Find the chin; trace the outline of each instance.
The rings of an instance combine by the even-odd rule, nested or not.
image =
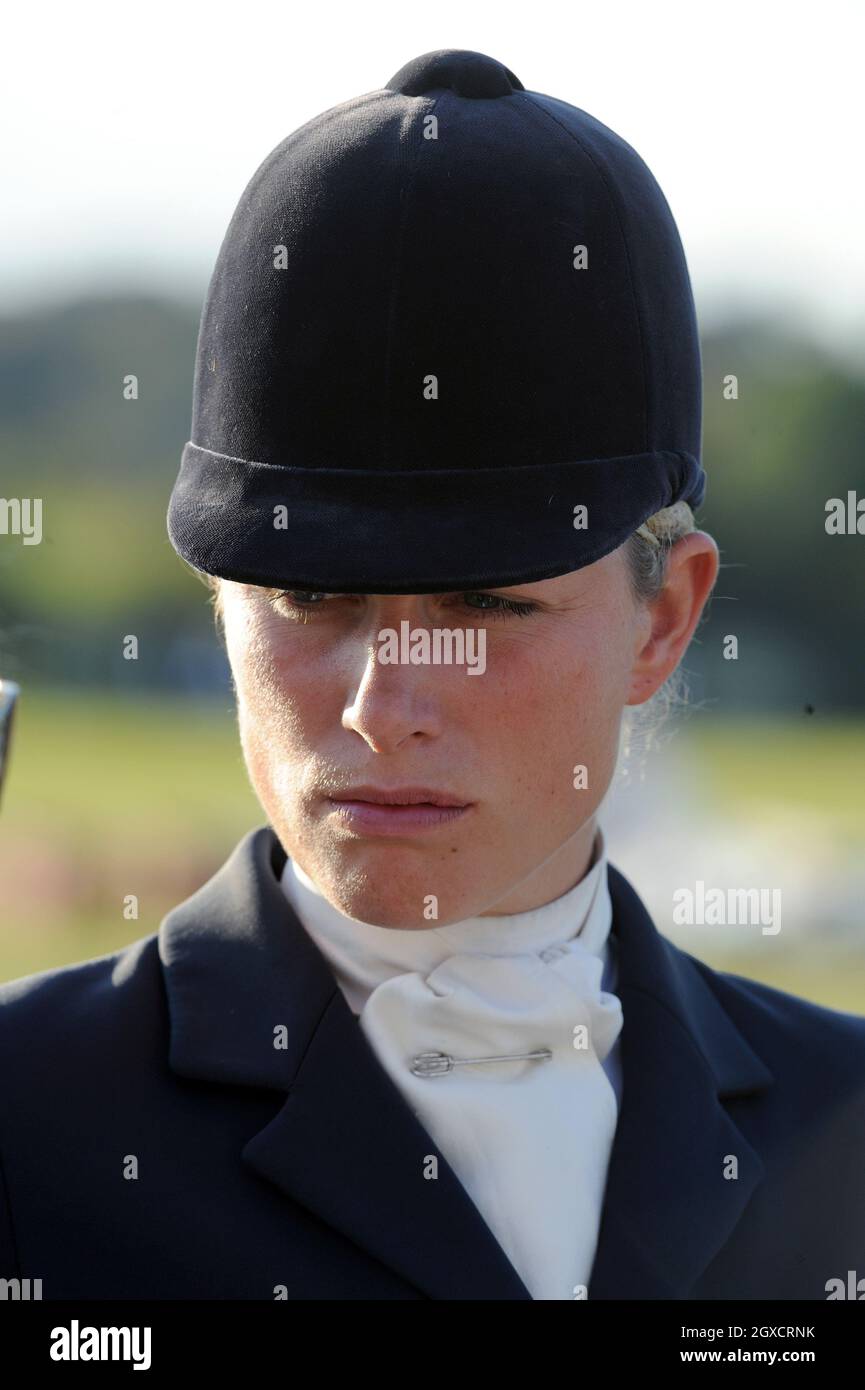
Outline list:
[[[367,890],[354,893],[346,892],[344,883],[339,896],[330,899],[334,906],[351,918],[372,925],[401,930],[420,930],[441,925],[441,909],[439,905],[439,918],[427,918],[423,916],[424,907],[423,895],[416,896],[402,893],[398,896],[384,895],[371,884]]]

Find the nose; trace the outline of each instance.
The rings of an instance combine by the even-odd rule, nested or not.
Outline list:
[[[448,667],[397,662],[385,663],[379,660],[379,643],[374,641],[368,644],[361,678],[343,712],[342,724],[345,729],[358,733],[374,751],[381,753],[394,752],[411,739],[436,737],[442,730],[442,683],[448,680]]]

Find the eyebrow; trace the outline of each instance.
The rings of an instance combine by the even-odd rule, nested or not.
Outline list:
[[[405,597],[432,598],[439,600],[463,593],[485,593],[515,602],[531,603],[540,608],[548,608],[551,600],[538,594],[526,594],[521,591],[523,586],[496,586],[480,584],[430,593],[417,594],[412,591],[395,594],[378,594],[368,591],[360,593],[351,593],[347,596],[392,598]],[[317,592],[333,597],[346,593],[348,591],[320,589],[314,586],[304,585],[295,585],[288,587],[255,586],[268,598],[295,592]]]
[[[442,598],[450,595],[469,592],[507,593],[508,586],[494,586],[481,584],[476,586],[467,585],[456,588],[429,594],[410,591],[392,594],[388,593],[381,594],[371,591],[354,592],[354,596],[404,597],[429,597]],[[321,589],[308,585],[293,585],[286,587],[259,586],[265,594],[278,594],[294,592],[319,592],[331,595],[343,594],[350,591]]]

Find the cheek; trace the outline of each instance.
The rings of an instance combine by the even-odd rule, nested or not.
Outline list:
[[[507,708],[512,712],[513,724],[525,734],[537,729],[545,738],[570,735],[577,729],[583,734],[595,728],[602,728],[620,700],[621,674],[621,655],[618,644],[610,639],[610,629],[599,620],[596,625],[572,628],[555,641],[527,651],[519,661],[510,664],[503,682]]]
[[[564,640],[529,653],[509,669],[494,720],[501,763],[513,788],[543,805],[550,814],[573,808],[575,768],[586,767],[590,800],[598,788],[605,786],[615,765],[624,697],[622,643],[611,639],[612,627],[599,619],[597,625],[583,624],[571,631]]]
[[[275,619],[256,609],[241,606],[237,611],[231,612],[226,619],[226,646],[231,666],[239,704],[254,718],[264,717],[268,711],[277,708],[284,701],[286,689],[290,688],[284,678],[280,680],[280,671],[286,668],[287,654],[278,639],[279,631]],[[274,699],[278,692],[279,700]]]
[[[309,664],[292,661],[292,654],[284,641],[279,640],[279,630],[275,621],[266,615],[243,614],[226,622],[226,646],[232,671],[236,696],[239,730],[244,753],[250,766],[260,769],[269,757],[275,760],[281,749],[283,754],[301,735],[315,706],[315,682]]]

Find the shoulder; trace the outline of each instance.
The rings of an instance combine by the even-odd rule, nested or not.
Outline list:
[[[715,970],[693,956],[688,958],[733,1022],[775,1072],[791,1071],[803,1078],[805,1074],[822,1075],[829,1089],[836,1084],[849,1084],[865,1089],[865,1016],[829,1007],[741,975]]]
[[[66,966],[47,970],[0,984],[0,1055],[14,1059],[14,1065],[5,1069],[6,1085],[14,1084],[15,1075],[32,1078],[34,1070],[61,1079],[89,1059],[112,1057],[117,1062],[143,1044],[163,1017],[164,997],[156,933],[108,954]]]
[[[104,955],[35,973],[0,983],[0,1017],[21,1020],[34,1013],[60,1008],[66,1010],[97,1005],[142,984],[150,966],[159,965],[153,958],[158,950],[158,936],[154,933]]]
[[[609,884],[615,913],[636,924],[635,939],[644,931],[661,941],[661,953],[672,974],[665,987],[677,998],[685,1019],[691,1010],[697,1023],[712,1029],[710,1019],[726,1017],[776,1075],[817,1074],[818,1068],[831,1061],[830,1083],[835,1078],[848,1089],[865,1089],[865,1015],[829,1007],[736,973],[714,969],[660,933],[632,884],[614,865],[609,864]],[[651,951],[644,950],[642,958],[654,972],[659,970],[659,956],[654,944]]]

